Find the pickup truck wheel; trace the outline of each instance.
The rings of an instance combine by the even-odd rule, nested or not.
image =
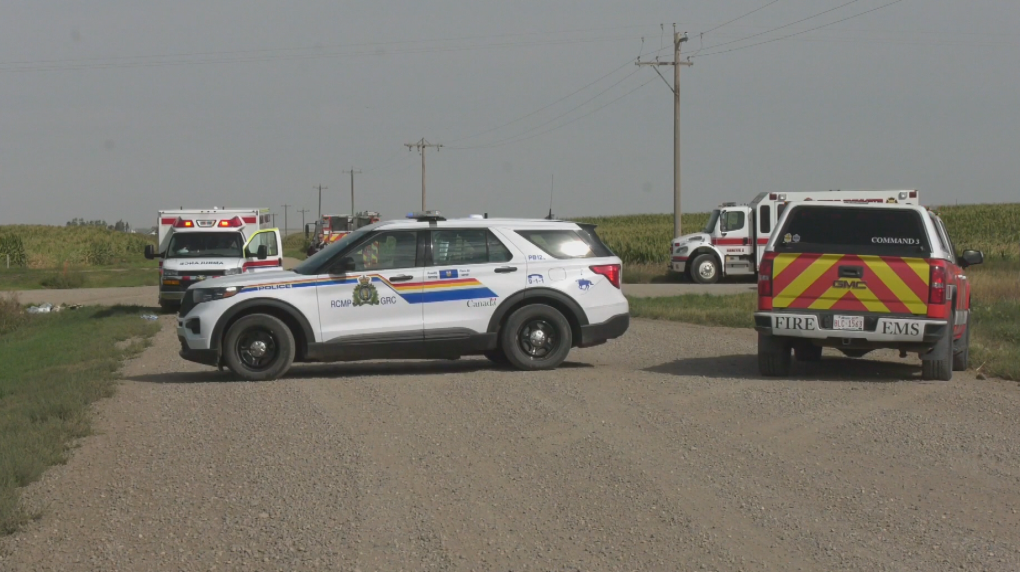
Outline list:
[[[239,319],[231,325],[225,337],[223,347],[224,359],[229,368],[246,381],[264,381],[276,379],[288,371],[295,356],[295,342],[292,331],[278,318],[264,314],[252,314]]]
[[[922,360],[922,380],[950,381],[953,375],[954,355],[954,341],[953,337],[954,323],[954,311],[950,308],[950,317],[943,340],[940,341],[935,351],[940,353],[933,356],[935,359]]]
[[[552,307],[542,304],[531,304],[514,311],[507,320],[500,333],[500,346],[510,365],[519,370],[547,370],[556,368],[565,360],[572,346],[572,334],[569,322],[559,311]]]
[[[809,343],[802,343],[800,344],[794,345],[794,354],[798,362],[816,362],[821,360],[822,356],[822,347]]]
[[[953,371],[966,371],[969,366],[969,342],[971,326],[970,326],[968,317],[966,328],[964,333],[954,350],[953,361]]]
[[[758,332],[758,362],[760,375],[774,377],[784,377],[789,375],[791,370],[791,345],[788,340]]]
[[[713,284],[719,281],[720,275],[719,265],[715,257],[711,254],[703,254],[696,257],[690,265],[690,274],[693,281],[702,284]]]

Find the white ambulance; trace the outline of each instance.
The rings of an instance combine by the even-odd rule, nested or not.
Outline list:
[[[837,191],[769,193],[760,193],[748,204],[724,203],[712,212],[706,227],[700,232],[674,238],[670,248],[671,252],[670,271],[677,273],[686,273],[693,282],[711,284],[726,276],[751,276],[755,275],[772,231],[788,203],[802,201],[835,202],[850,204],[896,204],[919,205],[919,190],[842,190]]]
[[[165,310],[177,309],[187,288],[194,283],[216,277],[262,271],[281,270],[283,249],[281,235],[278,229],[269,228],[271,218],[267,209],[234,209],[215,207],[211,209],[167,210],[158,212],[157,229],[158,247],[146,246],[145,255],[148,259],[160,259],[159,304]]]

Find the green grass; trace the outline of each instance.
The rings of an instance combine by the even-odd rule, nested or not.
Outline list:
[[[152,260],[145,266],[139,264],[122,267],[91,267],[87,268],[73,267],[66,269],[30,269],[22,268],[0,269],[0,291],[9,290],[24,290],[47,289],[153,286],[158,284],[158,270]]]
[[[284,251],[284,256],[303,260],[307,258],[306,251],[309,244],[303,233],[297,233],[286,236],[283,241]]]
[[[754,293],[730,295],[690,294],[671,297],[651,298],[628,297],[632,317],[686,322],[703,325],[742,328],[750,328],[754,326],[753,314],[756,309],[757,299]]]
[[[38,479],[48,466],[64,462],[73,439],[88,435],[90,431],[89,404],[113,393],[118,369],[122,360],[140,352],[159,325],[138,318],[147,309],[136,307],[91,308],[29,317],[16,329],[0,334],[0,412],[0,534],[10,534],[31,516],[20,503],[18,489]],[[115,342],[133,339],[120,350]]]

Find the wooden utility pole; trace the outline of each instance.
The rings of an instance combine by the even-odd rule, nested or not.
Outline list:
[[[351,196],[351,216],[353,217],[356,215],[354,197],[354,175],[363,173],[359,170],[355,170],[353,167],[349,170],[344,170],[343,173],[345,174],[350,173],[351,179],[351,184],[350,188]]]
[[[682,236],[681,227],[681,158],[680,149],[681,145],[680,130],[680,67],[694,65],[689,61],[680,61],[680,54],[681,44],[688,39],[686,34],[681,35],[677,31],[674,23],[674,60],[670,62],[643,62],[639,60],[635,65],[642,66],[652,66],[669,87],[669,83],[659,71],[657,66],[674,66],[674,79],[673,84],[670,88],[674,96],[674,237]]]
[[[444,146],[441,144],[433,144],[428,142],[423,138],[418,142],[406,144],[404,145],[409,148],[409,151],[414,148],[418,149],[421,155],[422,161],[422,211],[426,211],[426,202],[425,149],[429,147],[433,147],[438,149]]]
[[[285,239],[289,227],[288,222],[288,208],[293,205],[285,204],[281,206],[285,211],[285,222],[283,232],[283,236]]]
[[[318,184],[318,218],[317,220],[321,221],[322,217],[322,192],[324,189],[328,190],[328,188]],[[314,190],[317,187],[313,187]]]
[[[305,228],[305,213],[309,212],[308,209],[301,209],[297,211],[300,212],[302,216],[302,223],[301,227],[303,233]]]

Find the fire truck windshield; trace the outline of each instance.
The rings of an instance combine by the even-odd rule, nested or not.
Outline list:
[[[235,258],[242,258],[243,238],[240,232],[188,232],[175,234],[171,239],[167,251],[166,258],[228,257]]]
[[[329,217],[329,221],[330,231],[334,232],[341,231],[348,231],[353,230],[349,227],[351,226],[348,217],[332,216],[334,217]]]
[[[720,210],[716,209],[717,210],[713,210],[707,223],[703,231],[701,232],[711,234],[714,230],[720,216]]]

